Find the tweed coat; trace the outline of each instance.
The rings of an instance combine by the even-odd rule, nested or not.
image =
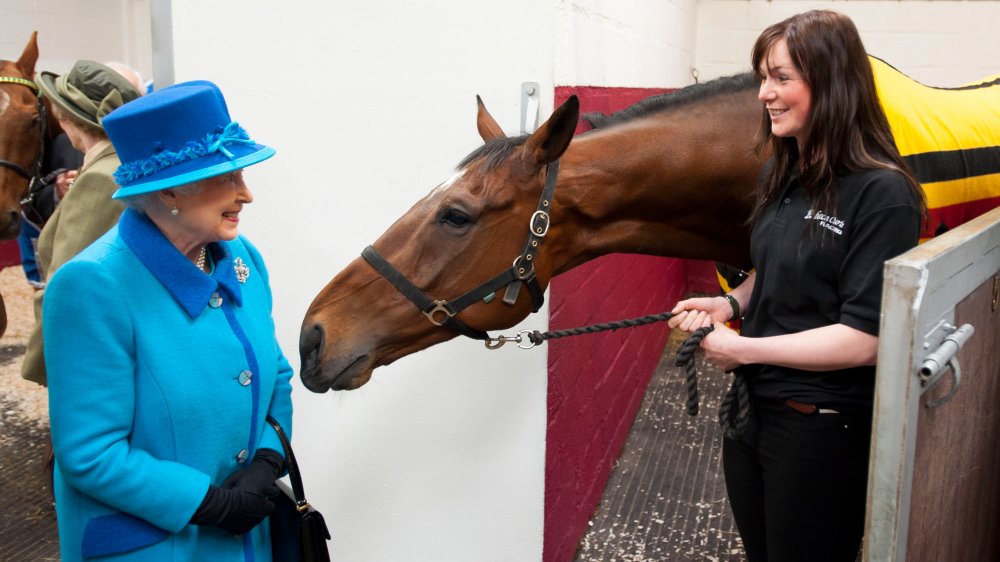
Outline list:
[[[216,528],[188,524],[211,483],[217,485],[250,461],[259,447],[283,451],[274,430],[264,422],[268,413],[291,431],[290,367],[275,339],[268,275],[258,251],[244,238],[208,245],[215,267],[211,275],[202,272],[180,253],[144,214],[127,209],[117,226],[61,268],[50,281],[44,309],[45,360],[48,366],[51,431],[56,456],[55,491],[62,561],[71,562],[106,555],[101,560],[264,562],[270,560],[270,537],[267,521],[239,538]]]
[[[94,158],[88,158],[81,168],[73,186],[50,217],[39,235],[36,262],[41,280],[49,279],[61,266],[110,229],[116,224],[124,208],[121,202],[110,198],[117,188],[113,175],[119,164],[119,159],[113,146],[107,140],[107,145],[98,149]],[[42,385],[46,385],[46,373],[43,355],[42,326],[42,308],[46,290],[42,288],[34,293],[35,327],[30,335],[22,367],[22,377]]]

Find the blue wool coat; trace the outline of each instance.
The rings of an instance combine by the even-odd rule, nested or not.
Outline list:
[[[50,279],[44,307],[45,360],[48,367],[51,429],[56,458],[55,491],[62,560],[68,562],[106,556],[100,560],[185,561],[270,561],[270,538],[267,522],[238,538],[216,528],[188,524],[211,483],[217,485],[246,464],[260,447],[283,451],[274,430],[264,422],[268,413],[291,431],[290,366],[276,343],[267,273],[258,251],[243,237],[208,246],[216,266],[208,276],[186,259],[144,215],[127,209],[118,225],[65,265]],[[236,271],[248,274],[241,282]]]

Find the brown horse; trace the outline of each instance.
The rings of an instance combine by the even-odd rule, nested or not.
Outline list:
[[[311,304],[303,323],[300,345],[303,383],[311,390],[354,389],[368,381],[374,368],[456,336],[456,332],[436,324],[447,323],[455,309],[440,301],[424,303],[427,317],[370,264],[382,259],[395,272],[396,283],[440,299],[454,299],[495,275],[511,269],[525,269],[512,286],[535,279],[543,289],[552,277],[598,256],[618,252],[714,260],[746,267],[750,194],[764,158],[751,150],[761,111],[750,74],[697,85],[637,104],[617,124],[572,138],[578,121],[579,103],[573,96],[532,135],[508,139],[480,102],[477,126],[485,144],[463,160],[456,175],[420,201],[384,233],[367,253],[336,275]],[[526,291],[520,291],[511,307],[487,292],[453,318],[474,332],[513,326],[541,304]],[[551,204],[538,203],[546,177],[557,173],[547,165],[559,160],[558,179]],[[530,227],[545,236],[527,236]]]
[[[0,241],[17,237],[20,229],[20,202],[27,194],[32,177],[38,176],[42,163],[46,126],[48,131],[58,131],[59,127],[49,112],[44,111],[46,101],[41,98],[37,86],[32,82],[38,56],[37,33],[33,32],[18,61],[0,60]],[[0,294],[0,335],[4,334],[7,323],[5,305]]]
[[[33,80],[38,55],[37,34],[33,32],[23,52],[17,61],[0,60],[0,162],[0,239],[10,239],[16,237],[19,231],[20,201],[27,195],[30,182],[33,176],[39,173],[44,152],[42,147],[47,138],[60,130],[58,124],[47,109],[47,101],[40,97],[39,91]]]
[[[461,161],[458,174],[418,203],[321,291],[305,314],[300,341],[303,383],[311,390],[352,389],[365,384],[374,368],[461,334],[485,339],[485,330],[510,327],[541,306],[541,292],[553,276],[607,253],[632,253],[717,261],[741,267],[749,266],[747,217],[753,188],[765,157],[751,150],[762,113],[752,76],[745,73],[650,98],[599,122],[599,129],[570,140],[578,119],[578,101],[571,97],[538,131],[527,137],[507,138],[480,102],[477,127],[486,144]],[[924,235],[945,231],[1000,204],[1000,77],[953,89],[928,87],[915,82],[881,60],[871,58],[879,96],[901,151],[924,188],[931,209]],[[494,301],[497,290],[524,285],[530,295],[505,292],[509,307]],[[553,194],[543,187],[546,177],[555,182]]]

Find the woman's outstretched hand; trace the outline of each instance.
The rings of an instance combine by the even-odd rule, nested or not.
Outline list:
[[[675,315],[667,322],[671,329],[677,328],[685,332],[692,332],[699,328],[710,326],[715,322],[725,322],[732,316],[732,307],[726,299],[721,297],[701,297],[684,300],[679,302],[671,312]]]

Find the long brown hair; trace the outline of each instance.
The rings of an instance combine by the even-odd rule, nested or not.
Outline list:
[[[755,224],[766,206],[777,197],[795,166],[799,166],[799,180],[809,195],[813,209],[834,211],[837,202],[836,173],[873,169],[891,169],[901,173],[921,203],[921,211],[925,212],[926,205],[922,191],[905,164],[896,147],[889,124],[878,98],[870,63],[858,31],[851,19],[837,12],[822,10],[798,14],[765,29],[757,39],[751,54],[753,72],[763,80],[762,66],[774,45],[783,38],[794,63],[811,91],[810,109],[805,126],[806,132],[800,155],[796,139],[772,135],[770,118],[766,108],[762,108],[762,119],[755,148],[759,151],[770,150],[773,160],[758,188],[756,203],[749,222]]]

